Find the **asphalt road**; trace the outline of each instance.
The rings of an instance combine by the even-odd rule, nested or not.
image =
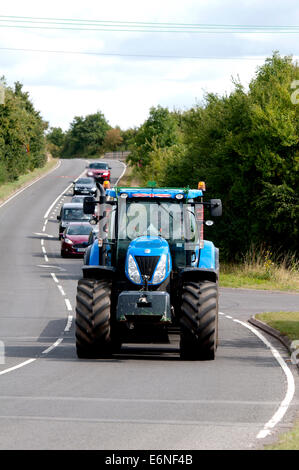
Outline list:
[[[298,403],[298,377],[283,348],[271,338],[271,342],[285,362],[285,371],[272,352],[255,333],[246,327],[248,318],[254,313],[262,311],[298,309],[298,295],[233,289],[221,289],[220,304],[220,341],[216,361],[190,362],[179,360],[178,339],[174,337],[170,345],[124,346],[120,354],[111,359],[99,360],[80,360],[76,358],[74,335],[74,313],[77,281],[81,276],[82,259],[64,259],[60,257],[57,216],[61,204],[70,198],[71,192],[64,189],[83,172],[86,164],[85,160],[63,160],[60,167],[27,189],[0,208],[0,339],[5,349],[5,357],[0,362],[0,449],[251,449],[258,448],[291,425]],[[123,171],[123,164],[111,160],[113,184]],[[280,417],[269,435],[266,425],[277,412]],[[289,392],[292,379],[296,386],[294,396]],[[289,400],[285,408],[280,408],[287,395]],[[286,375],[286,370],[291,371],[291,377]],[[265,430],[266,438],[260,438]]]

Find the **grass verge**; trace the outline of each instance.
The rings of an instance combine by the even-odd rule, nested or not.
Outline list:
[[[265,450],[299,450],[299,419],[295,424],[292,430],[281,435],[277,443],[271,445],[265,446]]]
[[[291,340],[295,340],[299,339],[299,311],[289,312],[279,311],[281,312],[266,312],[261,314],[255,315],[256,318],[274,328],[284,335],[288,336]],[[265,450],[299,450],[299,420],[295,422],[293,429],[281,435],[276,443],[265,446]]]
[[[277,290],[288,291],[299,291],[299,263],[294,254],[288,254],[281,257],[273,255],[270,251],[262,247],[257,249],[253,247],[244,257],[243,263],[239,264],[221,264],[220,269],[220,285],[223,287],[230,287]]]
[[[291,312],[280,311],[276,312],[267,312],[255,315],[256,318],[277,330],[282,334],[288,336],[291,340],[295,340],[299,339],[299,311]]]
[[[135,169],[127,164],[127,167],[125,172],[123,176],[118,183],[118,186],[137,187],[141,185],[141,183],[138,177]]]
[[[45,166],[41,168],[37,168],[32,171],[20,176],[16,181],[5,183],[0,186],[0,203],[2,203],[10,197],[19,190],[26,186],[32,182],[36,179],[42,176],[55,167],[58,161],[59,160],[49,157],[49,159],[45,165]]]

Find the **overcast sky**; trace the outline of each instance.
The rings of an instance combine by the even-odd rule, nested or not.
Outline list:
[[[298,57],[299,34],[277,33],[273,34],[255,33],[208,33],[105,31],[91,31],[56,29],[37,29],[4,27],[3,15],[46,18],[162,23],[276,26],[299,25],[299,0],[154,0],[96,0],[52,0],[48,2],[11,0],[1,3],[0,16],[0,76],[5,75],[8,85],[13,86],[15,81],[20,81],[45,120],[53,127],[61,126],[65,131],[75,116],[82,116],[99,111],[103,113],[111,126],[119,126],[123,129],[140,126],[147,117],[150,107],[160,105],[173,109],[188,109],[201,100],[205,92],[229,93],[232,88],[232,76],[240,78],[245,87],[254,76],[256,70],[273,51],[277,50],[283,55],[291,55]],[[89,52],[114,55],[92,55],[76,54],[73,52]],[[194,57],[169,59],[164,56]],[[64,52],[37,52],[32,49]],[[6,49],[31,49],[27,52]],[[135,55],[158,57],[131,57]]]

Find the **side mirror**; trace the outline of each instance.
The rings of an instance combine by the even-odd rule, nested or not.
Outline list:
[[[57,220],[61,220],[61,216],[59,215],[57,215]]]
[[[109,166],[108,169],[111,170],[113,168]]]
[[[211,206],[210,207],[210,213],[212,217],[217,217],[222,216],[222,201],[219,199],[211,199],[210,202]]]

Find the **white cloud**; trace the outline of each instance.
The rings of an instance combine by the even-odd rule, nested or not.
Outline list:
[[[110,33],[104,32],[0,28],[0,48],[36,49],[50,51],[90,51],[100,53],[171,55],[209,57],[227,57],[252,56],[247,60],[178,60],[52,53],[29,52],[0,50],[0,75],[5,75],[9,84],[20,81],[24,84],[24,89],[29,91],[35,106],[52,126],[60,126],[67,129],[74,116],[102,111],[112,126],[120,125],[123,129],[140,125],[147,117],[150,107],[160,104],[171,108],[187,109],[203,96],[204,91],[221,94],[232,89],[231,77],[239,75],[242,83],[246,86],[254,74],[257,66],[276,49],[285,54],[296,53],[296,36],[244,34],[238,36],[229,34],[159,34],[119,32]],[[278,0],[269,1],[265,0],[222,1],[184,0],[152,0],[148,2],[144,0],[116,0],[108,2],[53,0],[49,3],[30,0],[26,2],[12,0],[1,5],[1,15],[12,15],[50,18],[72,18],[108,21],[126,21],[229,24],[298,24],[299,12],[295,0],[285,0],[282,5]],[[257,53],[262,59],[253,58]]]

